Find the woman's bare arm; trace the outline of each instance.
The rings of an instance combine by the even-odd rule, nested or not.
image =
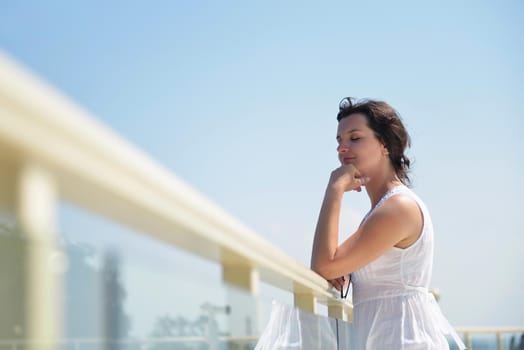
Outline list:
[[[338,215],[329,211],[338,209],[336,204],[326,205],[323,220],[319,219],[316,232],[314,249],[324,249],[315,253],[311,268],[328,280],[342,276],[361,268],[382,255],[402,240],[419,233],[421,228],[419,208],[414,201],[403,196],[393,196],[374,212],[355,234],[354,238],[349,238],[338,248],[334,239],[338,239],[338,234],[333,234],[334,224],[330,220],[338,219]],[[328,201],[333,197],[325,196]]]

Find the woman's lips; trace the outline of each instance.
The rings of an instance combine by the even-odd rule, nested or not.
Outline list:
[[[348,164],[356,158],[348,157],[346,157],[342,159],[342,161],[344,164]]]

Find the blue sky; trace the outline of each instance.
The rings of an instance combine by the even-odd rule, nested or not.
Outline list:
[[[524,3],[520,1],[441,1],[430,4],[418,2],[292,1],[158,1],[145,4],[122,2],[6,1],[0,5],[0,46],[11,56],[202,193],[302,263],[308,264],[316,217],[329,174],[337,165],[335,134],[338,101],[345,96],[377,98],[389,102],[400,112],[412,137],[413,187],[429,206],[437,232],[433,285],[441,290],[443,310],[454,325],[506,326],[524,324],[524,226],[522,222],[523,123],[524,79]],[[365,195],[351,193],[344,199],[343,235],[351,233],[370,205]]]

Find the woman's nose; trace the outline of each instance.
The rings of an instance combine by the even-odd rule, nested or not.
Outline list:
[[[345,143],[340,143],[337,147],[337,151],[338,153],[342,153],[347,152],[349,148],[348,145],[344,144]]]

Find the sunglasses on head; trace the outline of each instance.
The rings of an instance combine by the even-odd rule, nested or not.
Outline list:
[[[341,111],[345,109],[350,108],[352,107],[354,103],[353,102],[354,98],[350,97],[344,97],[339,103],[339,110]]]

